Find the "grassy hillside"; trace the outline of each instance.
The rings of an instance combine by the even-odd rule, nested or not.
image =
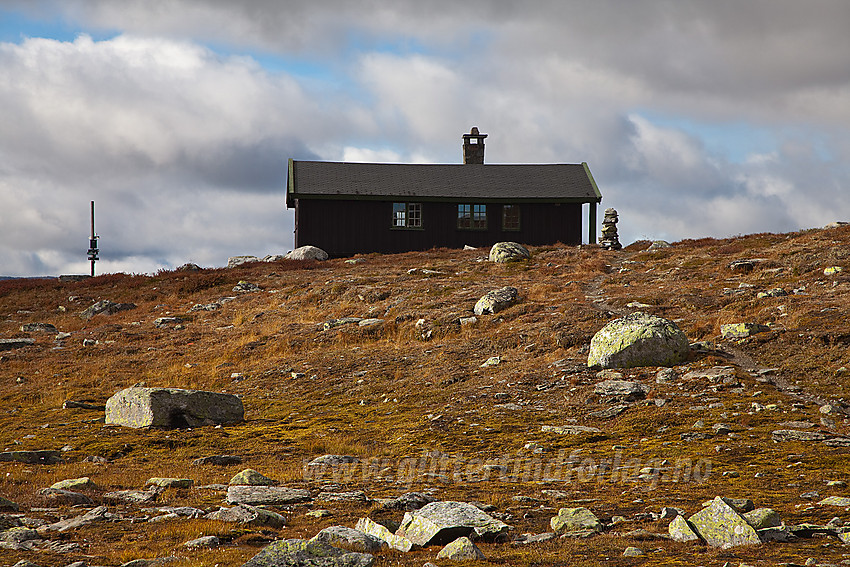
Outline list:
[[[619,515],[625,520],[590,540],[558,539],[535,545],[480,544],[489,562],[507,565],[775,563],[779,561],[837,563],[847,559],[850,549],[833,538],[815,538],[722,551],[631,534],[637,528],[665,534],[669,520],[652,519],[665,505],[681,508],[689,515],[714,496],[745,497],[779,512],[786,524],[825,523],[836,515],[850,523],[847,510],[815,504],[826,495],[850,496],[847,488],[826,482],[848,480],[850,448],[807,442],[774,442],[771,434],[793,420],[834,437],[850,436],[845,402],[850,378],[850,228],[683,241],[666,250],[647,251],[648,241],[615,253],[594,247],[536,247],[532,260],[503,266],[486,261],[486,250],[437,250],[397,255],[370,255],[351,261],[257,263],[230,269],[163,272],[154,276],[106,275],[75,283],[38,280],[0,281],[0,338],[30,337],[36,344],[0,353],[0,450],[63,450],[64,463],[43,466],[0,461],[0,495],[17,502],[25,516],[50,522],[86,511],[46,501],[39,491],[62,479],[89,476],[98,487],[85,492],[98,504],[108,490],[141,489],[149,477],[188,477],[196,487],[163,492],[155,504],[213,509],[224,504],[224,492],[211,487],[250,467],[290,487],[337,491],[363,490],[370,499],[391,498],[409,491],[430,491],[436,498],[490,503],[516,534],[545,532],[559,507],[585,506],[606,522]],[[281,530],[246,528],[201,518],[145,523],[148,505],[108,504],[124,521],[95,524],[48,538],[80,546],[67,553],[0,550],[0,562],[11,564],[24,557],[43,565],[64,565],[80,559],[92,565],[117,565],[132,559],[177,556],[181,565],[240,565],[273,538],[311,537],[330,524],[352,526],[360,516],[402,519],[374,503],[316,502],[283,510],[290,524]],[[593,386],[606,376],[586,368],[589,339],[610,319],[639,309],[674,320],[692,341],[703,344],[667,383],[656,382],[657,367],[623,370],[624,379],[642,382],[649,393],[616,416],[604,413],[618,402],[594,395]],[[62,409],[67,399],[101,406],[115,391],[138,383],[240,394],[247,416],[240,425],[173,430],[136,430],[104,425],[102,409]],[[504,311],[466,323],[479,296],[507,284],[519,289],[521,301]],[[358,456],[361,463],[320,478],[305,472],[304,461],[326,453]],[[420,565],[435,558],[439,547],[408,553],[382,552],[377,565]],[[720,339],[721,324],[742,322],[766,324],[771,330],[740,340]],[[83,320],[79,312],[101,299],[134,303],[137,308]],[[202,535],[219,535],[225,545],[209,551],[187,551],[181,543]],[[244,463],[223,467],[191,465],[193,459],[216,454],[240,455]],[[542,432],[542,425],[599,427],[604,434],[560,435]],[[69,337],[20,331],[22,324],[50,322]],[[382,319],[373,326],[323,324],[345,317]],[[240,280],[258,285],[260,292],[232,291]],[[155,327],[155,319],[178,316],[184,323]],[[626,546],[643,548],[644,557],[622,558]],[[743,258],[752,260],[750,272],[728,267]],[[323,507],[331,516],[313,519],[304,513]],[[788,295],[759,298],[758,293],[779,288]],[[702,371],[719,366],[732,367],[713,377]],[[224,300],[215,311],[192,308]],[[726,424],[732,433],[714,433],[714,424]],[[834,265],[845,271],[826,276],[823,269]]]

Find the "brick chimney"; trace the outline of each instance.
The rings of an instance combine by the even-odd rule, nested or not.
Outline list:
[[[463,135],[464,164],[484,164],[484,153],[485,147],[484,140],[488,134],[480,134],[477,127],[473,127],[470,133]]]

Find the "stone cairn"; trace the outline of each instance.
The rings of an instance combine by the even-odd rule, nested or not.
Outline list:
[[[613,208],[607,208],[605,211],[602,223],[602,236],[599,240],[599,244],[604,248],[610,250],[620,250],[622,246],[619,241],[616,225],[618,221],[618,216],[617,211]]]

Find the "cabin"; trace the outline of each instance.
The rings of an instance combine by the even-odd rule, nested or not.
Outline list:
[[[286,205],[295,211],[295,247],[311,245],[321,248],[334,257],[349,256],[360,253],[394,253],[430,249],[436,247],[461,248],[465,246],[488,247],[499,241],[513,241],[532,246],[560,243],[576,245],[582,243],[582,208],[588,203],[588,242],[595,242],[597,205],[602,197],[587,164],[484,164],[485,135],[475,128],[463,136],[463,164],[402,164],[335,162],[289,160]]]

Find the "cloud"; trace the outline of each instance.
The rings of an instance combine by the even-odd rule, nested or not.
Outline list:
[[[6,1],[36,19],[61,19],[106,40],[81,35],[73,41],[32,38],[0,46],[0,106],[5,110],[0,137],[0,191],[7,206],[0,208],[0,275],[85,270],[88,200],[95,199],[103,212],[104,268],[143,272],[188,261],[220,265],[232,254],[277,252],[291,246],[292,216],[282,205],[287,158],[456,163],[461,159],[460,135],[476,125],[486,134],[488,163],[588,162],[604,195],[603,205],[619,208],[623,241],[644,236],[670,239],[798,229],[849,217],[850,109],[850,36],[845,31],[850,5],[843,0],[818,0],[815,7],[792,0],[715,1],[610,0],[536,2],[527,6],[493,0],[399,2],[174,0],[170,2],[85,0]],[[273,71],[260,66],[268,58],[277,62]]]

